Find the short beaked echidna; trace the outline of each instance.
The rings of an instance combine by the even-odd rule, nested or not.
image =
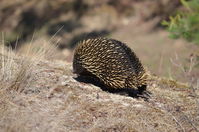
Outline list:
[[[145,90],[147,85],[147,75],[144,68],[141,63],[139,59],[131,49],[125,44],[119,41],[113,39],[101,38],[92,38],[94,39],[90,39],[84,40],[78,44],[76,48],[74,53],[73,64],[73,72],[79,75],[86,76],[91,76],[96,78],[106,86],[109,88],[116,89],[133,88],[134,89],[138,88],[138,91],[142,91],[141,92]]]

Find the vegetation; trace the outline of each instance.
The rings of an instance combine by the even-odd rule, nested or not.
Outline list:
[[[199,1],[197,0],[192,0],[188,1],[184,0],[181,0],[181,2],[184,8],[180,11],[174,16],[170,16],[170,20],[168,21],[163,21],[162,24],[166,26],[167,26],[168,31],[171,33],[170,36],[172,38],[178,38],[182,37],[191,42],[193,42],[199,45]]]

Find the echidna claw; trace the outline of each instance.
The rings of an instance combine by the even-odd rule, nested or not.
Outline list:
[[[137,96],[145,99],[146,100],[148,100],[150,98],[152,93],[148,91],[143,91],[143,92],[137,95]]]

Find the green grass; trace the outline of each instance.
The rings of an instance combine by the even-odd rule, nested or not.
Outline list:
[[[178,38],[183,38],[191,42],[193,42],[198,45],[199,45],[199,1],[197,0],[192,0],[188,1],[184,0],[181,0],[181,2],[184,8],[185,9],[180,11],[174,16],[170,16],[169,21],[165,21],[165,19],[162,23],[162,25],[166,26],[168,31],[170,32],[170,37],[175,39]]]

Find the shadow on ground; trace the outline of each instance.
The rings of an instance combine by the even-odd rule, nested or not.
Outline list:
[[[144,86],[138,89],[126,88],[120,89],[116,89],[110,88],[106,86],[101,82],[100,83],[99,79],[93,77],[83,76],[79,76],[73,79],[77,80],[76,81],[89,84],[92,84],[99,87],[104,91],[106,91],[114,94],[118,94],[124,96],[128,96],[134,98],[140,98],[140,97],[146,100],[146,102],[149,98],[151,94],[150,92],[146,91],[146,86]]]

